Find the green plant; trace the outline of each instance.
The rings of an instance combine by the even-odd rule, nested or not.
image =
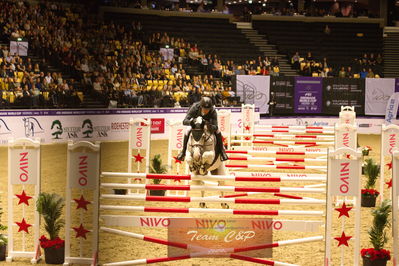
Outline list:
[[[374,248],[361,249],[361,256],[371,261],[378,260],[390,260],[390,251],[383,249],[384,245],[387,243],[388,239],[386,232],[386,228],[390,228],[390,223],[389,216],[392,210],[392,206],[390,200],[385,200],[372,211],[373,221],[372,227],[368,231],[370,242]]]
[[[61,217],[63,207],[65,206],[64,199],[57,194],[53,193],[54,194],[44,193],[40,193],[36,203],[36,207],[38,212],[43,216],[45,223],[45,229],[49,235],[50,240],[56,239],[58,236],[60,231],[64,225],[64,221]]]
[[[366,189],[371,189],[375,187],[375,184],[378,176],[380,172],[380,165],[374,163],[373,159],[370,158],[365,160],[366,164],[365,165],[365,175],[368,177],[366,185]]]
[[[386,233],[385,228],[390,227],[390,223],[389,216],[392,210],[390,200],[385,200],[372,211],[373,223],[372,227],[368,231],[371,244],[373,245],[374,249],[378,250],[382,249],[385,244],[388,240]]]
[[[150,169],[150,173],[163,174],[167,173],[167,167],[166,165],[162,165],[162,161],[161,156],[160,154],[156,154],[151,160]],[[160,184],[162,180],[163,179],[153,179],[153,183],[156,184]]]
[[[0,234],[0,247],[6,245],[7,245],[8,241],[8,239],[6,235],[4,234]],[[8,227],[2,224],[1,223],[1,217],[3,213],[3,209],[0,205],[0,231],[4,231],[7,230]]]

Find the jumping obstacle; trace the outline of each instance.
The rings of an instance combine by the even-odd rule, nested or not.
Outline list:
[[[393,151],[399,149],[399,125],[390,124],[388,125],[382,124],[381,133],[381,142],[380,163],[381,167],[380,168],[380,190],[379,188],[381,202],[384,200],[385,172],[385,167],[390,165],[386,163],[386,157],[392,158]],[[392,176],[389,177],[392,178]]]
[[[208,213],[217,214],[245,215],[261,215],[278,216],[282,215],[315,216],[323,216],[325,212],[321,211],[308,211],[286,210],[275,210],[237,209],[214,209],[210,208],[206,209],[202,208],[181,208],[159,207],[131,206],[121,205],[100,205],[100,210],[117,210],[121,211],[142,212],[168,213],[199,213],[204,214]]]
[[[289,148],[289,151],[272,150],[227,150],[226,153],[231,154],[245,154],[254,155],[265,154],[284,155],[326,155],[326,152],[318,151],[307,151],[304,149],[299,149]]]
[[[251,199],[233,198],[224,198],[206,197],[208,198],[200,197],[184,197],[180,196],[176,197],[162,196],[150,196],[142,195],[138,196],[132,195],[121,195],[107,194],[103,194],[101,198],[108,199],[127,199],[139,201],[158,202],[209,202],[224,203],[247,204],[262,204],[266,205],[270,204],[275,205],[287,205],[291,204],[295,205],[308,204],[321,204],[325,203],[325,200],[309,199],[299,199],[301,200],[293,199]]]
[[[329,266],[332,262],[331,255],[331,243],[333,235],[331,226],[333,210],[332,209],[332,196],[345,194],[341,196],[355,196],[355,202],[360,198],[360,186],[359,182],[361,153],[348,148],[342,148],[331,152],[328,157],[330,167],[328,173],[328,177],[345,176],[345,182],[337,178],[328,179],[331,183],[328,185],[329,191],[326,204],[329,209],[326,213],[327,219],[326,243],[330,242],[326,249],[326,260]],[[122,205],[117,206],[101,204],[100,210],[132,212],[177,213],[203,213],[241,215],[266,215],[270,216],[289,215],[303,215],[316,217],[324,214],[324,211],[281,210],[247,209],[212,209],[190,208],[154,207]],[[213,197],[164,197],[141,195],[113,195],[101,194],[102,200],[113,199],[139,201],[146,202],[146,201],[187,202],[196,202],[201,201],[216,202],[227,201],[231,203],[241,204],[274,204],[278,205],[287,204],[325,204],[325,200],[309,199],[304,198],[302,202],[297,199],[266,199],[262,198],[256,199],[224,196],[227,198]],[[127,226],[133,222],[131,216],[126,215],[122,216],[109,214],[100,216],[106,221],[114,226]],[[197,177],[190,175],[170,175],[146,174],[138,173],[139,177],[149,179],[153,178],[193,180]],[[207,186],[160,186],[146,185],[145,189],[200,189],[213,190],[215,187]],[[356,241],[359,239],[360,205],[356,204],[355,221],[356,224],[354,237]],[[117,177],[125,178],[127,174],[134,178],[134,173],[103,173],[101,176],[106,178]],[[250,180],[237,176],[229,176],[224,176],[214,177],[220,179],[228,179],[236,181],[248,181]],[[245,191],[252,190],[251,188],[230,186],[224,186],[218,189],[227,189],[237,191]],[[108,230],[107,227],[101,227],[101,230],[112,233],[129,236],[130,232]],[[139,263],[143,263],[146,259],[112,263],[108,265],[126,265],[132,262]],[[355,241],[354,261],[357,266],[359,254],[359,244]],[[102,187],[114,186],[120,187],[140,184],[127,184],[101,183]],[[154,240],[154,238],[132,233],[131,237],[144,240],[144,238]],[[260,188],[261,192],[264,189],[272,193],[278,189],[285,192],[284,188]],[[290,192],[301,189],[301,192],[308,190],[309,188],[289,188]],[[165,240],[155,239],[155,243],[167,244]],[[173,259],[169,258],[157,258],[153,261]],[[267,244],[269,248],[277,246],[274,244]],[[317,189],[319,193],[323,193],[324,189]],[[324,239],[321,235],[315,241]],[[347,153],[351,155],[350,158],[346,158]],[[250,195],[252,192],[242,193]],[[292,240],[294,245],[297,240]],[[252,248],[250,247],[243,247],[246,249]]]
[[[241,134],[235,134],[235,136],[251,137],[258,138],[266,138],[283,139],[281,140],[288,139],[294,139],[292,138],[299,139],[309,139],[328,140],[334,140],[334,137],[332,136],[320,135],[305,135],[285,134],[253,134],[243,133]]]
[[[99,241],[98,229],[99,225],[98,206],[100,162],[100,143],[93,144],[90,142],[84,141],[73,143],[71,140],[68,144],[67,165],[66,198],[65,233],[65,257],[64,266],[76,263],[81,264],[88,264],[95,265],[98,259],[98,249]],[[79,254],[72,257],[72,242],[74,246],[78,246]],[[79,217],[78,223],[73,224],[73,217]],[[76,236],[70,237],[74,229]],[[72,202],[78,205],[72,207]],[[91,225],[86,222],[91,220]],[[88,239],[85,234],[89,234]],[[78,241],[78,244],[73,242]]]
[[[300,170],[309,169],[314,170],[325,171],[326,170],[326,166],[316,166],[296,165],[285,165],[265,164],[249,164],[245,165],[227,164],[229,165],[225,165],[225,167],[230,168],[243,168],[241,169],[248,168],[248,169],[255,168],[259,168],[278,169],[283,169]]]
[[[229,160],[244,161],[272,161],[276,163],[279,162],[324,162],[325,164],[326,160],[325,159],[311,158],[285,158],[265,157],[259,157],[251,156],[248,156],[244,157],[229,157]]]
[[[326,191],[324,189],[314,188],[305,188],[283,187],[250,187],[228,186],[218,186],[196,185],[161,185],[139,184],[133,184],[111,183],[101,183],[101,188],[131,189],[161,190],[175,190],[198,191],[213,191],[236,192],[268,192],[273,193],[288,192],[311,193],[323,193]]]
[[[263,140],[231,140],[231,143],[239,143],[258,144],[265,144],[284,145],[306,145],[310,146],[327,145],[334,145],[334,142],[313,141],[283,141]]]
[[[29,204],[29,199],[37,200],[40,193],[40,182],[41,178],[40,174],[41,166],[40,161],[41,157],[40,152],[40,139],[35,139],[22,138],[18,139],[10,139],[8,142],[8,251],[7,262],[12,262],[14,258],[24,257],[31,258],[31,263],[35,264],[41,258],[38,252],[39,246],[40,216],[36,209],[36,204]],[[14,239],[16,234],[22,234],[22,238],[21,249],[15,249]],[[33,222],[25,217],[28,211],[33,214]],[[29,226],[33,231],[33,236],[27,239],[26,235],[30,233]],[[14,214],[17,209],[22,212],[22,218]],[[18,207],[14,207],[16,195],[19,199]],[[25,190],[29,187],[32,191],[33,186],[34,194],[30,196],[30,192]],[[19,226],[18,232],[15,234],[14,227]],[[27,244],[32,245],[33,249],[27,249]],[[15,194],[15,187],[18,188],[18,194]]]
[[[301,177],[295,176],[288,176],[291,174],[278,173],[280,174],[274,174],[263,172],[244,172],[236,173],[244,176],[228,175],[224,176],[218,175],[207,175],[203,176],[191,175],[156,174],[134,173],[102,172],[102,177],[119,177],[134,178],[159,179],[171,179],[180,181],[181,180],[203,180],[201,179],[220,181],[253,182],[270,182],[293,181],[326,181],[326,175],[308,174],[305,176],[301,173]],[[255,176],[260,174],[263,176]],[[250,174],[247,177],[246,174]]]

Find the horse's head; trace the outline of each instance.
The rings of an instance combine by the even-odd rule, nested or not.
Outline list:
[[[202,117],[197,117],[192,124],[192,128],[188,152],[189,150],[190,156],[187,161],[190,166],[191,171],[197,174],[205,175],[208,171],[209,166],[212,164],[214,156],[214,142],[215,144],[214,136],[208,130]]]

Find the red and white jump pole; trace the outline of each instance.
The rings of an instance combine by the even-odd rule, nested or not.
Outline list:
[[[334,142],[326,141],[327,142],[319,141],[277,141],[269,140],[271,141],[263,140],[231,140],[231,143],[241,143],[260,144],[265,144],[284,145],[309,145],[313,146],[324,145],[334,145]]]
[[[288,166],[284,165],[264,164],[255,165],[255,164],[242,165],[238,165],[228,164],[230,165],[225,165],[225,167],[230,168],[261,168],[280,169],[286,169],[297,170],[310,169],[317,170],[326,171],[326,166],[312,166],[294,165],[290,165]]]
[[[207,175],[203,176],[193,175],[153,174],[137,173],[130,173],[108,172],[103,172],[101,177],[113,177],[132,178],[136,177],[150,179],[162,179],[185,180],[204,180],[225,181],[248,182],[272,182],[295,181],[326,181],[326,175],[314,174],[294,174],[276,173],[254,172],[240,172],[235,175],[228,175],[224,176],[220,175]]]
[[[250,137],[257,138],[265,138],[284,139],[308,139],[327,140],[334,140],[334,136],[328,135],[306,135],[286,134],[260,134],[256,133],[254,134],[244,133],[240,133],[242,134],[233,134],[236,136]]]
[[[126,189],[135,189],[158,190],[174,190],[197,191],[212,191],[235,192],[258,192],[275,193],[286,192],[290,193],[294,192],[303,193],[325,193],[325,189],[313,188],[291,187],[250,187],[228,186],[219,186],[197,185],[168,185],[136,184],[110,183],[101,183],[101,188]]]
[[[244,215],[262,215],[275,216],[286,215],[309,216],[323,216],[325,212],[321,211],[311,211],[289,210],[274,210],[236,209],[216,209],[208,208],[210,209],[198,208],[179,208],[157,207],[134,206],[112,205],[101,205],[99,209],[106,210],[131,211],[132,212],[145,212],[168,213],[208,213],[217,214]]]
[[[256,250],[273,248],[297,244],[301,244],[313,242],[322,241],[324,237],[320,236],[315,236],[313,237],[309,237],[282,241],[278,241],[273,243],[266,244],[239,248],[233,248],[223,249],[222,253],[235,253]],[[171,246],[183,249],[188,249],[192,246],[183,243],[173,242],[157,238],[147,236],[140,234],[133,233],[111,228],[105,227],[101,227],[100,230],[110,233],[120,235],[126,236],[145,241],[164,245]],[[204,253],[197,253],[197,255],[186,255],[174,257],[170,257],[151,259],[142,259],[120,262],[103,264],[106,265],[129,265],[148,264],[152,263],[186,259],[205,256],[210,254]],[[249,257],[236,254],[230,254],[230,258],[243,259],[249,261],[255,262],[268,265],[294,265],[285,263],[267,260],[261,260],[254,258]]]
[[[291,150],[287,151],[271,150],[227,150],[226,153],[231,154],[247,154],[252,155],[265,154],[284,155],[290,155],[295,156],[304,155],[302,156],[311,155],[325,155],[328,153],[325,151],[307,151],[304,149],[292,149],[292,152]]]
[[[327,202],[325,200],[311,199],[303,199],[299,200],[295,199],[269,199],[247,198],[220,198],[200,197],[196,197],[168,196],[164,196],[130,195],[122,195],[106,194],[102,194],[101,198],[108,199],[124,199],[140,201],[155,202],[209,202],[224,203],[247,204],[253,204],[276,205],[301,205],[305,204],[307,205],[320,204],[324,204]]]
[[[257,128],[268,129],[291,129],[310,130],[332,130],[335,128],[332,126],[284,126],[266,125],[256,125]]]
[[[245,157],[229,157],[229,160],[244,161],[263,161],[282,162],[322,162],[326,163],[327,160],[325,159],[313,158],[285,158],[265,157],[260,157],[249,156]]]

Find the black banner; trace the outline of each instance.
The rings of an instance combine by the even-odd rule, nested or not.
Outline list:
[[[364,115],[365,79],[347,78],[323,78],[323,114],[330,115],[338,115],[341,109],[341,106],[355,106],[355,111],[357,115]]]
[[[271,82],[270,91],[274,93],[274,97],[275,105],[274,114],[278,115],[279,114],[289,114],[294,115],[294,77],[276,77],[272,76],[270,82]],[[269,98],[273,100],[273,97]]]

